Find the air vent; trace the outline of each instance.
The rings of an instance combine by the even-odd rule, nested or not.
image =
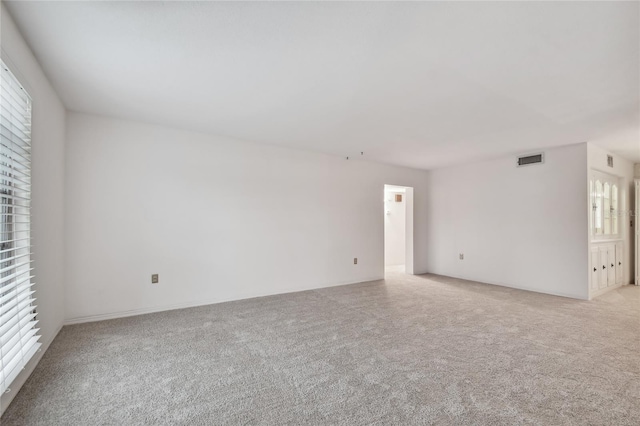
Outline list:
[[[607,155],[607,165],[610,167],[614,167],[613,162],[613,157],[611,155]]]
[[[544,157],[542,153],[538,154],[525,156],[519,157],[518,158],[518,167],[523,166],[543,163]]]

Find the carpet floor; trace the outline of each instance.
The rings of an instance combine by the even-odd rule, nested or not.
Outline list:
[[[331,424],[358,425],[381,424],[439,424],[640,425],[640,287],[624,286],[591,302],[587,302],[430,275],[416,276],[392,274],[387,280],[266,297],[64,327],[0,421],[2,425],[42,425],[257,424],[268,425]]]

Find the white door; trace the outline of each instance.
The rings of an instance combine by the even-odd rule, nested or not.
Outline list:
[[[616,276],[615,283],[618,285],[623,284],[624,278],[624,271],[623,267],[624,263],[623,254],[623,243],[616,243],[615,248],[615,258]]]
[[[608,250],[606,246],[601,246],[598,248],[599,252],[599,275],[600,273],[599,282],[599,287],[600,289],[608,287]]]
[[[615,247],[616,246],[612,245],[608,247],[607,253],[608,255],[608,260],[607,267],[608,269],[607,286],[614,286],[616,283],[616,255]]]
[[[600,274],[599,269],[600,265],[599,258],[599,251],[598,247],[592,247],[590,253],[590,290],[598,290],[599,286],[599,276]]]

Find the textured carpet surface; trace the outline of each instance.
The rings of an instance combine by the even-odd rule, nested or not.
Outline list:
[[[393,274],[386,280],[226,303],[64,327],[1,420],[2,426],[16,425],[279,424],[441,424],[640,425],[640,287],[626,286],[590,302],[574,300],[442,277]]]

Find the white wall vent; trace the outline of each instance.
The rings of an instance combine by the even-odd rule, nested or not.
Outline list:
[[[542,164],[544,161],[544,154],[542,153],[538,153],[540,154],[536,154],[518,157],[518,164],[517,162],[518,167],[529,165],[538,164]]]
[[[613,162],[613,157],[611,155],[607,155],[607,165],[610,167],[614,167]]]

